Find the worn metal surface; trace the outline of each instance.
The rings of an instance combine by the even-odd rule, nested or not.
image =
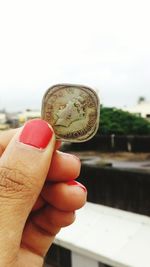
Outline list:
[[[64,141],[75,142],[82,142],[86,141],[90,139],[94,136],[97,131],[99,124],[100,105],[98,97],[95,91],[88,87],[80,85],[64,84],[60,84],[52,87],[48,89],[43,98],[42,107],[42,115],[41,113],[42,118],[52,125],[56,135],[56,138]]]

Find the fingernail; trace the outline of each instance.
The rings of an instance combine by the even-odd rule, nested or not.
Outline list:
[[[35,119],[37,120],[32,120],[26,123],[20,135],[19,140],[20,142],[37,148],[42,149],[46,148],[51,139],[53,135],[53,130],[49,125],[48,123],[40,119]]]
[[[73,154],[71,154],[74,159],[76,159],[81,165],[81,161],[80,158]]]
[[[70,180],[72,181],[68,181],[67,184],[73,186],[78,186],[82,188],[86,193],[87,191],[86,187],[82,184],[74,180]]]
[[[62,155],[65,156],[68,158],[69,157],[75,159],[81,166],[81,163],[80,158],[73,154],[71,154],[59,151],[60,154],[64,154]]]

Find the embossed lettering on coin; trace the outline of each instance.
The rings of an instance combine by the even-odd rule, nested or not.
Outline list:
[[[88,140],[93,137],[97,130],[99,125],[99,110],[100,104],[96,93],[91,89],[85,86],[66,84],[59,84],[61,85],[56,85],[48,89],[43,98],[42,107],[42,118],[52,125],[54,129],[57,138],[65,141],[76,142],[83,142]]]

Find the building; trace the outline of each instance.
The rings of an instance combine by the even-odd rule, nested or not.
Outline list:
[[[39,110],[33,110],[27,109],[26,111],[18,114],[19,123],[22,124],[28,120],[38,118],[42,117],[41,116],[41,114]]]
[[[7,123],[7,117],[5,112],[0,112],[0,130],[5,130],[9,128],[9,125]]]
[[[129,108],[125,108],[122,110],[127,111],[136,115],[140,117],[146,118],[146,119],[150,120],[150,102],[146,101],[142,101],[140,102],[134,106]]]
[[[6,117],[6,113],[2,112],[0,112],[0,124],[2,124],[6,123],[7,119]]]

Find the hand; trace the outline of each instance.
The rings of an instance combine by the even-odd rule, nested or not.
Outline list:
[[[14,130],[0,134],[0,226],[0,266],[6,267],[42,267],[43,263],[43,259],[54,239],[55,235],[59,232],[61,228],[70,224],[75,220],[75,210],[83,206],[86,200],[86,188],[73,180],[79,175],[80,167],[80,161],[74,156],[57,151],[59,143],[55,141],[55,137],[52,129],[43,121],[39,119],[29,122],[24,126],[23,130]]]

